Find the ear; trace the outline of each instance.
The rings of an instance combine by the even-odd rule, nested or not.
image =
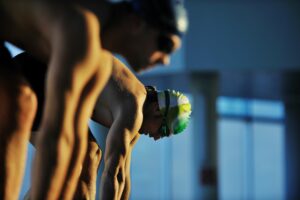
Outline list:
[[[136,35],[142,33],[143,31],[146,27],[146,23],[144,19],[143,19],[139,16],[135,14],[131,14],[128,18],[128,24],[129,32],[130,30],[131,34]]]

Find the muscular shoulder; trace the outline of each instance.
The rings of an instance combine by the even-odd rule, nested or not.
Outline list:
[[[69,44],[71,50],[75,49],[74,46],[85,48],[84,44],[95,44],[100,42],[92,40],[99,39],[99,32],[100,22],[94,13],[90,10],[73,1],[29,0],[3,0],[0,6],[1,12],[1,17],[4,24],[9,24],[3,34],[4,39],[8,40],[12,40],[13,44],[15,42],[21,43],[23,48],[25,47],[26,50],[34,48],[42,48],[40,47],[30,47],[40,42],[48,45],[49,49],[61,42],[56,41],[59,37],[65,43]],[[83,40],[85,40],[83,43],[79,43]],[[35,40],[34,44],[31,43]]]
[[[99,117],[96,118],[100,119],[100,116],[105,116],[104,110],[108,110],[111,115],[111,122],[119,120],[132,127],[141,122],[143,106],[146,96],[146,91],[143,84],[138,80],[135,76],[122,62],[115,58],[113,58],[112,73],[109,81],[97,101],[94,113]]]
[[[128,99],[128,101],[135,101],[135,103],[143,103],[146,96],[146,91],[144,86],[136,76],[128,69],[126,65],[116,58],[114,58],[113,62],[113,66],[111,78],[112,83],[116,84],[116,86],[119,90],[121,95],[126,95],[125,99]]]

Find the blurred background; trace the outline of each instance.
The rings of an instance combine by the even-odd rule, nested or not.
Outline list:
[[[132,180],[131,200],[196,200],[200,199],[243,200],[279,200],[300,198],[300,59],[300,1],[296,0],[186,0],[185,3],[189,13],[190,23],[189,33],[183,38],[183,47],[172,56],[170,67],[161,67],[138,76],[145,85],[154,85],[161,89],[171,88],[184,92],[191,99],[193,110],[191,121],[184,133],[178,136],[155,142],[143,135],[134,149],[131,168]],[[101,147],[105,148],[105,135],[107,130],[91,121],[90,125]],[[30,182],[30,165],[28,165],[21,196],[26,193]],[[34,151],[31,145],[28,157],[29,164],[32,160]],[[10,48],[15,55],[16,49]]]

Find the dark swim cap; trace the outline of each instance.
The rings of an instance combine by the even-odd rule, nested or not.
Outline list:
[[[164,31],[173,33],[181,36],[187,31],[188,25],[188,19],[186,10],[183,4],[183,0],[132,0],[128,2],[130,2],[134,11],[135,12],[146,20],[150,24]]]

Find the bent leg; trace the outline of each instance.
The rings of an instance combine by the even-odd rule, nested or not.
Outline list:
[[[37,106],[37,102],[35,94],[21,77],[20,75],[16,75],[13,70],[6,70],[0,69],[0,161],[0,199],[18,199],[18,197],[22,181],[25,165],[27,150],[27,146],[33,121]]]

